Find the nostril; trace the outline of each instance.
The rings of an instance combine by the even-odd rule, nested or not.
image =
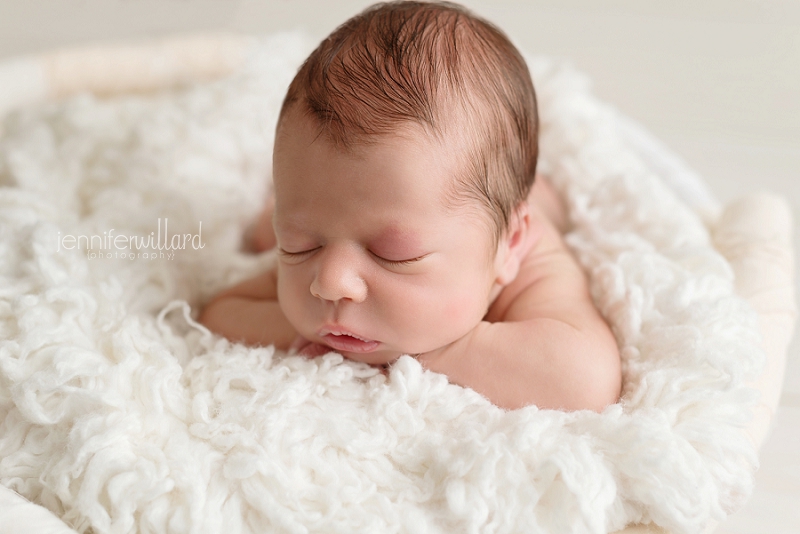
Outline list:
[[[344,278],[339,278],[335,280],[328,280],[322,281],[318,278],[313,281],[309,288],[311,295],[318,299],[335,302],[343,300],[347,300],[355,302],[362,302],[366,299],[367,291],[367,286],[365,282],[362,278],[355,276]]]
[[[309,289],[311,294],[316,298],[324,300],[323,293],[320,286],[318,276],[312,282]]]
[[[361,302],[366,298],[367,290],[367,285],[360,271],[358,258],[346,249],[341,248],[328,247],[324,254],[319,255],[316,272],[309,288],[310,292],[315,298],[335,302],[342,300],[349,300],[355,302]]]

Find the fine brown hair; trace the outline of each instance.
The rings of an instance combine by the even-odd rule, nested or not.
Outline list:
[[[447,2],[400,1],[376,4],[342,24],[319,45],[303,63],[288,89],[280,114],[281,119],[288,109],[296,105],[319,124],[323,134],[337,147],[346,150],[357,144],[369,144],[378,136],[391,134],[404,124],[416,122],[441,140],[448,134],[467,135],[466,166],[453,183],[451,199],[460,203],[476,201],[490,214],[494,228],[495,246],[506,229],[515,208],[526,199],[534,179],[538,152],[538,118],[534,88],[524,59],[503,32],[459,5]]]

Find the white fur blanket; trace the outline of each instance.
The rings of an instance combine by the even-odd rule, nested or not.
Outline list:
[[[79,531],[100,533],[267,532],[581,532],[602,533],[635,522],[654,522],[676,533],[699,532],[710,519],[721,519],[749,496],[757,451],[741,430],[756,399],[742,383],[758,373],[762,359],[754,311],[734,294],[732,269],[713,247],[702,219],[618,133],[619,115],[592,96],[584,78],[548,60],[531,60],[542,116],[542,167],[567,199],[574,228],[567,240],[589,273],[595,302],[612,326],[623,353],[624,399],[602,413],[545,411],[532,407],[508,413],[403,356],[387,376],[333,354],[312,360],[232,344],[205,331],[191,319],[203,301],[228,284],[261,270],[271,258],[240,253],[241,232],[260,208],[270,170],[273,130],[282,94],[309,46],[295,36],[267,38],[242,71],[228,79],[153,96],[100,100],[86,96],[18,111],[3,119],[0,162],[0,483],[52,510]],[[137,249],[130,239],[152,235],[175,246],[172,235],[190,236],[172,250]],[[94,251],[117,256],[100,258],[71,247],[95,235]]]

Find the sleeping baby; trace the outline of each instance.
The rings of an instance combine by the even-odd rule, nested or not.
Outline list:
[[[200,319],[208,328],[234,341],[294,350],[310,358],[333,351],[353,360],[386,367],[403,354],[413,355],[427,369],[446,375],[452,383],[472,388],[500,407],[514,409],[529,405],[550,409],[599,411],[618,400],[621,384],[620,358],[615,339],[591,300],[586,277],[560,237],[567,220],[557,195],[542,178],[535,178],[538,120],[533,84],[523,58],[501,31],[454,4],[401,2],[375,5],[341,25],[306,59],[289,87],[277,125],[273,162],[273,195],[252,233],[256,251],[278,246],[276,267],[219,294],[204,307]]]

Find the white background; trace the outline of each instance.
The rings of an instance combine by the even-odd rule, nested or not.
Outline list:
[[[679,154],[707,180],[716,196],[723,202],[765,188],[784,195],[792,204],[796,219],[800,214],[800,0],[496,0],[476,0],[462,2],[503,29],[526,52],[563,57],[591,76],[596,94],[640,122]],[[0,0],[0,59],[79,44],[160,37],[177,33],[220,30],[260,33],[301,28],[318,39],[371,2],[360,1],[286,0]],[[800,533],[800,342],[796,336],[790,350],[786,381],[774,430],[763,450],[756,491],[748,505],[722,525],[718,532],[728,534],[769,534]],[[800,251],[800,232],[795,221],[795,248]]]

